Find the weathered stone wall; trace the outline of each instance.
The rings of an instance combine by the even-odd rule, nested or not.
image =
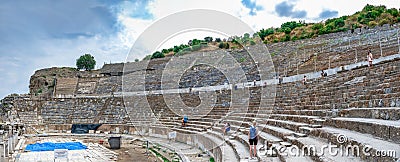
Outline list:
[[[43,119],[43,124],[63,124],[86,123],[96,123],[119,124],[123,124],[127,122],[128,118],[127,119],[125,108],[121,98],[110,98],[76,98],[54,99],[44,102],[42,107],[40,113]]]
[[[384,107],[399,107],[400,93],[400,60],[375,65],[373,68],[365,67],[349,71],[345,71],[328,77],[309,80],[308,84],[304,85],[300,82],[296,82],[286,83],[277,87],[277,91],[276,108],[290,109],[294,110],[315,109],[313,110],[324,109],[341,109],[354,107],[357,108]]]
[[[78,71],[74,68],[65,67],[57,68],[59,67],[54,67],[52,68],[48,68],[35,71],[35,72],[32,76],[31,75],[29,89],[30,87],[30,94],[36,95],[43,94],[52,95],[56,82],[57,78],[59,80],[63,80],[63,78],[68,78],[89,77],[94,77],[99,75],[99,72],[95,70],[91,71]]]
[[[125,112],[124,105],[121,97],[111,97],[118,92],[122,92],[122,74],[123,64],[107,64],[103,69],[92,71],[77,71],[73,68],[49,68],[36,71],[30,81],[30,97],[16,100],[14,107],[18,112],[17,116],[24,122],[30,124],[57,124],[92,123],[125,124],[129,119]],[[346,71],[324,78],[310,80],[310,84],[304,85],[299,82],[286,83],[277,87],[277,98],[274,108],[280,110],[301,110],[340,109],[354,107],[400,107],[399,89],[400,85],[399,61],[393,61],[377,65],[370,69],[364,67],[350,71]],[[304,73],[327,68],[329,63],[331,67],[345,65],[355,61],[353,55],[357,49],[359,54],[359,61],[365,59],[365,51],[371,48],[376,56],[379,51],[379,37],[375,34],[378,30],[386,40],[384,55],[389,55],[394,53],[397,46],[394,42],[393,32],[397,29],[388,29],[382,30],[378,29],[364,30],[360,36],[348,33],[335,33],[308,40],[270,44],[267,45],[273,60],[278,74],[292,75],[298,73]],[[212,67],[204,66],[198,66],[187,70],[181,78],[179,88],[210,86],[208,85],[222,85],[228,81],[222,73]],[[141,70],[146,71],[145,90],[160,90],[162,72],[170,58],[152,59],[146,68]],[[232,55],[241,65],[246,75],[247,81],[259,80],[260,77],[257,72],[257,65],[243,48],[229,51]],[[161,95],[149,95],[147,97],[154,112],[165,118],[178,116],[170,111],[164,102]],[[229,107],[231,101],[230,90],[217,92],[218,98],[210,115],[216,114],[223,115]],[[260,104],[260,91],[256,88],[252,88],[250,96],[252,96],[248,111],[257,112],[257,108]],[[195,106],[200,103],[199,96],[195,94],[182,94],[183,100],[188,106]],[[68,95],[57,96],[57,87],[63,89]],[[58,85],[68,80],[64,78],[68,78],[74,82],[65,87]],[[315,67],[315,61],[321,66]],[[363,36],[369,36],[367,41]]]

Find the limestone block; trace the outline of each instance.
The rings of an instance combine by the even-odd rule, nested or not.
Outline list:
[[[390,139],[395,142],[399,143],[400,141],[400,127],[396,127],[392,126],[388,129],[390,129]]]
[[[390,130],[388,126],[384,126],[375,124],[369,129],[373,128],[372,129],[376,132],[373,134],[384,139],[389,139],[390,137]]]

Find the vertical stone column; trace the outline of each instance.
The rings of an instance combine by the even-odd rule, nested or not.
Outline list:
[[[5,146],[3,138],[4,136],[4,130],[0,130],[0,158],[5,158],[5,147],[3,146]]]

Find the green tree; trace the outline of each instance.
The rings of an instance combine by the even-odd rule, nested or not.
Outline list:
[[[258,34],[263,41],[265,37],[269,35],[274,34],[274,29],[272,28],[268,28],[270,29],[261,29],[258,33]]]
[[[224,49],[222,48],[229,49],[230,45],[229,47],[229,43],[220,42],[219,44],[219,48]]]
[[[314,30],[318,30],[322,28],[323,28],[323,24],[319,23],[317,23],[313,25],[312,28]]]
[[[369,4],[368,4],[361,10],[366,11],[372,11],[374,8],[374,6]]]
[[[133,61],[138,62],[139,62],[139,59],[136,59]]]
[[[191,46],[200,44],[201,42],[201,40],[195,39],[194,38],[191,42]],[[182,47],[182,49],[183,49],[183,48]]]
[[[167,49],[163,49],[162,52],[163,53],[167,54],[168,52],[169,54],[169,50]]]
[[[209,36],[207,37],[205,37],[204,40],[209,43],[210,42],[214,41],[213,40],[213,38]]]
[[[257,43],[253,40],[250,40],[250,45],[255,45]]]
[[[166,56],[164,54],[158,51],[157,51],[152,54],[151,59],[159,58],[163,58]]]
[[[290,34],[292,29],[288,27],[284,27],[283,29],[282,27],[282,31],[286,34]]]
[[[94,58],[91,54],[85,54],[81,56],[80,56],[78,60],[77,58],[76,65],[78,70],[85,69],[87,71],[94,69],[96,62]]]
[[[396,17],[399,16],[399,11],[395,8],[390,8],[392,9],[388,9],[387,12],[388,14],[389,12],[392,16]]]
[[[225,46],[223,42],[220,42],[218,47],[222,49],[223,48],[225,48]]]
[[[334,21],[335,26],[338,27],[343,27],[345,25],[345,21],[341,18],[337,19]]]
[[[245,33],[243,37],[245,38],[243,39],[247,39],[250,38],[250,34],[249,33]]]
[[[176,46],[176,44],[173,48],[173,52],[176,53],[178,53],[180,50],[179,46]]]
[[[302,22],[299,22],[291,21],[289,22],[283,23],[281,26],[282,29],[288,27],[286,28],[290,28],[290,30],[292,30],[296,28],[296,27],[300,27],[304,25]]]

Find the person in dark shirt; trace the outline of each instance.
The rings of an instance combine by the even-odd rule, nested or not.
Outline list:
[[[306,85],[307,83],[307,77],[305,75],[303,78],[303,85]]]

